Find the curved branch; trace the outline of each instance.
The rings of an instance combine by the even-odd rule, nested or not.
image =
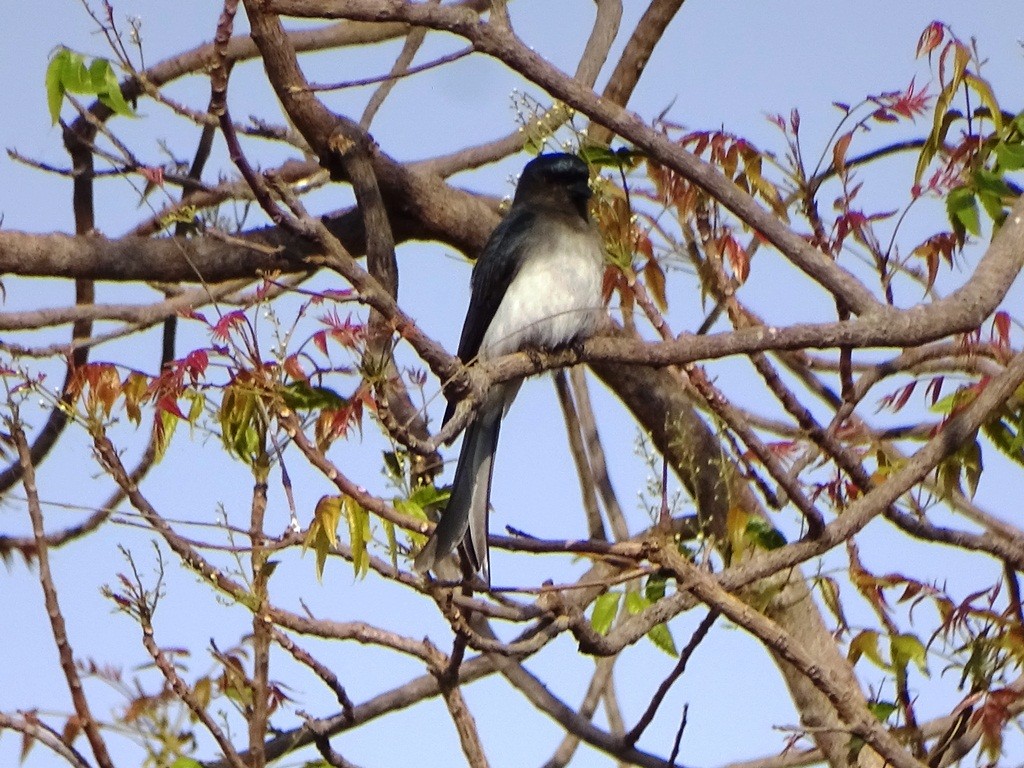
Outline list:
[[[50,749],[65,760],[75,768],[92,768],[90,764],[81,753],[65,743],[61,736],[44,723],[31,721],[23,715],[12,716],[0,711],[0,730],[7,729],[20,733],[26,738],[38,741]]]

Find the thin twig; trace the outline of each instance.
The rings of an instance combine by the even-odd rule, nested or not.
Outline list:
[[[38,495],[35,471],[30,449],[22,427],[17,404],[9,397],[8,402],[12,414],[6,421],[18,452],[22,482],[25,489],[27,502],[36,548],[35,554],[46,610],[61,666],[78,719],[85,733],[97,763],[102,768],[114,768],[97,721],[93,718],[78,671],[50,565],[49,552],[46,541],[42,510]]]
[[[659,686],[645,711],[636,724],[624,737],[625,744],[634,745],[653,720],[656,713],[672,685],[682,675],[691,656],[705,637],[720,614],[717,609],[712,608],[698,626],[687,645],[681,653],[675,667]],[[669,761],[674,762],[674,755]]]

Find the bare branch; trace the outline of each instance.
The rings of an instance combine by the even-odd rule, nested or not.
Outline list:
[[[13,414],[6,422],[18,452],[22,481],[26,494],[36,548],[35,555],[38,563],[39,577],[50,625],[61,666],[77,716],[85,732],[95,759],[100,768],[114,768],[97,720],[93,718],[78,671],[50,565],[42,514],[36,483],[35,469],[30,449],[21,425],[18,409],[14,401],[9,396],[8,403]]]

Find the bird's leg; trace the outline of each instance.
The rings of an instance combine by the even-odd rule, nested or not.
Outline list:
[[[527,346],[521,350],[533,364],[538,366],[543,363],[543,354],[544,350],[541,348],[533,346]]]
[[[571,339],[566,346],[567,349],[571,351],[576,355],[582,357],[584,352],[584,344],[587,339],[577,336]]]

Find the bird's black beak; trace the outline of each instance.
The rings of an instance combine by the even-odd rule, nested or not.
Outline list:
[[[573,199],[585,202],[589,201],[593,193],[590,187],[589,180],[584,178],[569,185],[569,192]]]

